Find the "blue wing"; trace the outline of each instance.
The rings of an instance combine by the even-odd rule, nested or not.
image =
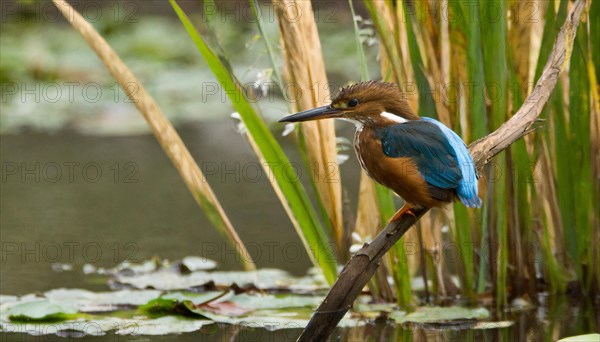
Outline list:
[[[411,157],[415,162],[420,172],[428,184],[443,189],[454,189],[462,202],[469,207],[480,207],[481,201],[477,195],[477,179],[473,161],[463,141],[451,130],[441,123],[433,119],[424,117],[419,120],[411,121],[382,128],[377,131],[382,143],[383,152],[390,157]]]
[[[425,121],[420,120],[417,120],[389,126],[377,130],[379,137],[381,141],[384,154],[390,157],[396,158],[401,157],[409,157],[414,160],[420,173],[428,184],[443,189],[453,189],[457,188],[462,177],[461,172],[456,161],[456,153],[443,133],[437,126]]]
[[[429,122],[436,125],[440,129],[447,139],[448,143],[451,145],[455,152],[456,160],[461,171],[462,177],[457,187],[456,192],[461,201],[468,207],[480,207],[482,203],[480,198],[478,196],[478,188],[477,177],[474,162],[463,140],[454,132],[440,122],[432,118],[422,117],[421,121]]]

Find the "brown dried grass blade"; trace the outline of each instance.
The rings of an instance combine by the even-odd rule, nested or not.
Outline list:
[[[538,18],[533,18],[524,15],[518,10],[524,10],[537,5],[528,0],[510,0],[510,9],[517,9],[511,12],[511,16],[509,24],[508,43],[510,47],[509,51],[512,55],[514,65],[513,66],[516,70],[518,81],[523,98],[527,95],[527,85],[529,80],[531,56],[533,50],[531,48],[532,41],[531,37],[533,28],[532,21],[536,19],[535,23],[541,21],[539,13],[544,13],[537,10]]]
[[[381,215],[379,215],[378,201],[377,198],[375,184],[363,170],[361,170],[356,222],[355,226],[356,228],[355,232],[364,240],[369,240],[376,236],[381,226]],[[389,269],[389,265],[384,261],[384,267],[380,267],[376,275],[369,284],[372,293],[376,299],[380,298],[389,302],[393,300],[392,292],[386,275]]]
[[[377,197],[374,183],[362,169],[361,174],[357,209],[356,228],[355,232],[359,234],[361,238],[374,237],[380,229],[381,221],[377,204]]]
[[[311,108],[325,104],[329,101],[329,92],[328,85],[319,37],[310,1],[283,0],[274,2],[278,19],[281,36],[281,41],[285,56],[287,82],[299,91],[291,96],[293,108],[297,111]],[[341,248],[343,239],[342,199],[336,148],[336,138],[333,120],[325,120],[299,124],[311,168],[314,173],[314,181],[322,203],[330,219],[334,232],[336,244]]]

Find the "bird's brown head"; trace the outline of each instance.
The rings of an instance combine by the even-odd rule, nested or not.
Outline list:
[[[342,89],[339,94],[331,103],[332,104],[297,113],[283,118],[279,122],[297,122],[330,118],[336,118],[345,119],[360,124],[365,125],[384,126],[401,122],[418,119],[418,116],[411,111],[403,95],[399,90],[396,84],[377,81],[369,81],[355,84]]]

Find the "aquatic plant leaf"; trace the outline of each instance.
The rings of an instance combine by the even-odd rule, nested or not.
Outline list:
[[[230,301],[220,301],[222,302],[210,303],[202,304],[195,309],[198,311],[192,310],[193,312],[197,312],[202,315],[202,313],[208,312],[220,315],[225,315],[231,317],[241,316],[250,312],[254,309],[244,307]]]
[[[77,310],[72,307],[57,304],[45,299],[41,299],[20,303],[9,308],[6,311],[2,316],[6,315],[11,322],[55,322],[64,321],[73,317],[73,315],[77,313]]]
[[[207,318],[209,317],[203,313],[212,311],[208,310],[204,310],[198,309],[206,307],[209,303],[203,303],[199,305],[196,305],[189,300],[181,300],[158,297],[139,307],[137,311],[151,318],[157,318],[167,316],[176,316],[190,318]]]
[[[187,256],[182,259],[182,264],[187,267],[191,271],[209,270],[216,268],[217,264],[215,261],[203,257],[193,256]]]
[[[53,335],[68,337],[102,336],[112,331],[118,335],[138,336],[141,335],[164,335],[177,334],[196,331],[207,325],[214,324],[214,321],[184,318],[175,316],[166,316],[154,319],[138,318],[134,317],[125,319],[112,317],[102,317],[97,319],[83,320],[70,320],[64,321],[59,324],[42,322],[15,324],[0,323],[0,329],[6,332],[21,332],[36,336]]]
[[[52,303],[74,308],[80,312],[91,312],[114,311],[124,306],[137,306],[142,305],[155,298],[161,295],[161,291],[155,290],[127,290],[100,292],[96,292],[80,289],[70,289],[62,288],[60,289],[55,289],[45,292],[44,296]]]
[[[10,302],[14,302],[18,300],[18,298],[17,296],[7,295],[0,295],[0,305],[2,305],[4,303]]]
[[[507,328],[513,326],[515,322],[513,321],[499,321],[495,322],[478,322],[473,326],[470,328],[473,329],[483,330],[488,329],[496,329]]]
[[[159,297],[151,300],[147,303],[139,307],[138,311],[150,317],[159,317],[169,315],[178,315],[186,313],[188,306],[179,301],[175,299],[168,299]]]
[[[236,295],[229,299],[232,302],[245,307],[255,309],[281,309],[290,308],[307,307],[316,308],[324,298],[323,296],[311,296],[307,295],[285,294],[278,295],[264,294],[257,294],[259,293],[247,294],[242,294]]]
[[[312,308],[301,308],[289,309],[266,309],[253,311],[246,315],[234,317],[223,315],[215,314],[205,311],[199,311],[204,316],[218,323],[232,324],[256,328],[264,328],[271,331],[286,329],[299,329],[303,328],[307,325],[313,310]],[[339,322],[338,327],[354,327],[363,324],[364,322],[350,317],[349,313]]]
[[[115,274],[115,280],[122,285],[132,286],[139,289],[151,288],[161,290],[178,290],[187,289],[213,282],[217,286],[228,287],[234,284],[241,286],[252,285],[261,289],[275,288],[300,289],[308,289],[313,290],[326,288],[325,283],[319,283],[317,279],[304,277],[302,278],[293,277],[285,271],[277,269],[262,269],[255,271],[217,271],[213,272],[199,271],[184,275],[176,272],[171,269],[162,269],[149,274],[129,275]]]
[[[188,301],[194,305],[199,305],[207,303],[219,298],[220,298],[229,291],[224,292],[222,291],[210,291],[201,293],[177,292],[172,292],[162,295],[161,298],[166,299],[175,300],[181,302]]]
[[[600,341],[600,334],[597,333],[582,335],[567,337],[559,340],[556,342],[591,342],[596,341],[596,342]]]
[[[399,323],[409,322],[422,323],[440,322],[464,319],[483,319],[487,318],[491,315],[488,310],[484,308],[467,308],[455,306],[450,307],[423,307],[419,308],[414,312],[407,314],[400,314],[394,313],[389,316]]]
[[[196,331],[203,327],[203,326],[213,324],[213,322],[207,320],[189,319],[173,316],[167,316],[148,320],[137,320],[128,322],[129,325],[116,330],[116,334],[123,335],[162,335],[177,334]]]

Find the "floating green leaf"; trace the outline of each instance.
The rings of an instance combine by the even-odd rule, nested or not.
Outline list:
[[[125,290],[105,292],[96,292],[80,289],[54,289],[44,293],[44,296],[53,303],[67,306],[75,308],[80,312],[92,312],[113,311],[119,307],[136,306],[141,305],[160,295],[161,291],[155,290]]]
[[[143,305],[141,305],[138,309],[139,312],[148,316],[152,318],[160,317],[168,315],[178,315],[187,316],[192,314],[185,302],[181,302],[175,299],[161,298],[156,298]]]
[[[9,308],[4,314],[13,322],[46,322],[46,323],[63,321],[75,318],[77,311],[76,309],[54,303],[46,299],[40,299],[32,301],[17,304]]]
[[[467,308],[455,306],[451,307],[423,307],[419,308],[414,312],[407,314],[399,313],[393,317],[398,323],[410,322],[421,323],[441,322],[465,319],[487,319],[490,315],[488,310],[484,308]]]
[[[556,342],[600,342],[600,334],[596,333],[591,334],[582,335],[567,337],[559,340]]]

